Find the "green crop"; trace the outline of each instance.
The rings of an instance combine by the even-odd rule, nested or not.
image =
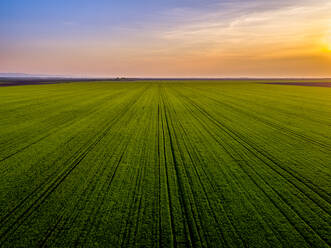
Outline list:
[[[0,87],[0,247],[210,247],[331,247],[331,88],[275,85],[240,81],[236,82],[198,81],[149,81],[145,82],[94,82],[6,87]]]

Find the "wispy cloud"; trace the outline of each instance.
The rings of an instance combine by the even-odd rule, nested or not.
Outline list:
[[[72,26],[76,26],[79,24],[77,22],[71,21],[64,21],[63,20],[62,25],[67,26],[74,27]]]
[[[172,41],[183,46],[184,44],[194,50],[194,46],[207,46],[213,49],[216,47],[221,50],[225,50],[238,45],[243,48],[253,45],[269,44],[270,45],[301,45],[300,43],[306,42],[305,38],[318,38],[312,36],[324,36],[328,28],[326,24],[330,22],[331,5],[328,1],[308,2],[299,5],[294,3],[290,4],[287,2],[283,4],[271,2],[260,7],[260,1],[246,2],[239,6],[228,3],[215,6],[215,9],[206,11],[192,10],[174,10],[175,19],[184,21],[181,23],[176,23],[170,28],[159,33],[161,39]]]

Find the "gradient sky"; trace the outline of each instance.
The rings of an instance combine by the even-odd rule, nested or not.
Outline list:
[[[40,74],[86,76],[171,77],[331,77],[331,0],[223,0],[219,1],[209,0],[124,0],[120,1],[92,0],[0,0],[0,72],[16,72]]]

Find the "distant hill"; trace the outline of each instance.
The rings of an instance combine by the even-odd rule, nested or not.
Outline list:
[[[59,77],[64,78],[62,77],[67,77],[69,76],[55,75],[38,74],[37,74],[17,73],[0,73],[0,77],[7,78],[46,78],[55,77]]]

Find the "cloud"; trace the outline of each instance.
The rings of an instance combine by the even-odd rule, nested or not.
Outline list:
[[[64,21],[61,23],[65,26],[70,26],[71,27],[76,26],[79,24],[77,22],[71,21]]]
[[[133,45],[141,56],[143,62],[161,66],[168,69],[175,65],[177,69],[171,69],[176,73],[181,70],[210,75],[234,75],[238,74],[245,75],[275,75],[279,74],[290,75],[297,75],[311,73],[308,75],[328,74],[327,66],[331,67],[331,54],[322,49],[323,43],[330,29],[331,2],[327,1],[320,1],[270,1],[246,1],[239,4],[235,2],[224,2],[211,7],[198,9],[194,8],[175,8],[161,14],[160,21],[149,26],[150,30],[145,32],[143,42]]]
[[[302,36],[313,35],[313,33],[324,32],[325,27],[323,27],[331,11],[331,7],[330,3],[324,2],[315,3],[311,2],[303,4],[280,4],[280,1],[276,3],[272,1],[268,4],[257,4],[261,1],[252,1],[241,4],[240,6],[229,3],[218,5],[218,9],[210,10],[203,12],[196,10],[174,10],[174,19],[184,21],[181,23],[174,23],[172,27],[159,33],[161,39],[172,40],[179,44],[193,44],[198,45],[207,43],[212,47],[217,44],[229,45],[244,42],[242,45],[254,43],[277,43],[282,42],[286,43],[290,40],[298,41]]]

